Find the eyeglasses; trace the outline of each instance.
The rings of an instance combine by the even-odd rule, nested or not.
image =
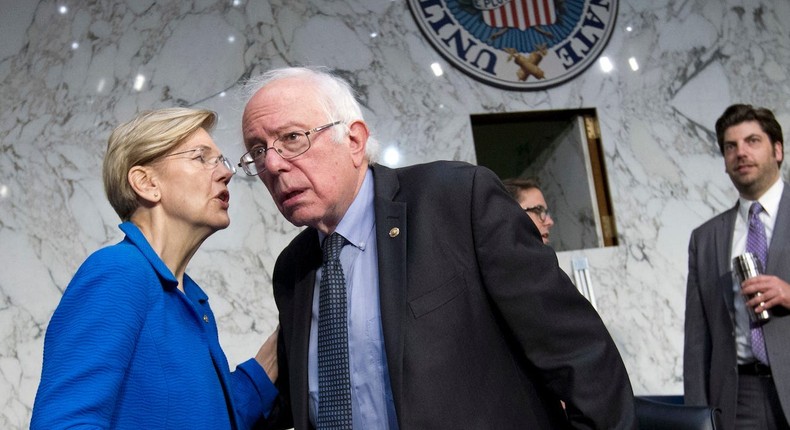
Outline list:
[[[305,131],[296,131],[290,132],[276,139],[270,147],[262,146],[256,146],[242,156],[238,165],[242,168],[247,175],[254,176],[264,172],[266,170],[265,165],[266,152],[273,149],[281,157],[286,160],[294,158],[306,152],[311,146],[310,135],[315,134],[341,123],[340,120]]]
[[[523,209],[526,213],[532,213],[538,216],[541,222],[545,222],[547,218],[551,217],[549,210],[545,207],[541,205],[536,206]]]
[[[232,174],[236,174],[236,168],[228,158],[221,154],[214,157],[205,157],[204,154],[205,148],[201,147],[191,149],[171,154],[165,155],[164,158],[191,153],[195,154],[193,160],[199,160],[205,169],[213,169],[221,162],[225,168],[229,170]]]

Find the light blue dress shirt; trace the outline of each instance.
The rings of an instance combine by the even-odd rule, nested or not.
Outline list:
[[[335,230],[350,242],[341,252],[340,257],[347,285],[350,367],[352,394],[353,425],[355,429],[398,429],[397,421],[386,359],[381,321],[374,211],[374,180],[372,172],[368,170],[359,193]],[[318,385],[317,342],[321,269],[317,273],[313,300],[308,362],[310,401],[310,420],[315,425],[319,403]],[[319,232],[321,244],[326,235]]]

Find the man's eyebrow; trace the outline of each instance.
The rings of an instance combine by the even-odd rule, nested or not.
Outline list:
[[[245,138],[244,140],[246,144],[247,142],[248,147],[261,146],[266,146],[267,141],[266,139],[262,139],[258,137],[253,137],[249,138]]]
[[[274,140],[279,139],[283,134],[288,133],[295,131],[306,131],[309,129],[300,123],[294,122],[288,122],[273,130],[273,134]],[[258,137],[257,135],[248,139],[244,137],[244,141],[248,143],[250,147],[257,145],[267,146],[268,140],[264,138]]]

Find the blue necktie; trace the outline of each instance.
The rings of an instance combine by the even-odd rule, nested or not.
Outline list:
[[[759,215],[763,208],[757,201],[751,205],[749,212],[749,222],[747,238],[746,251],[753,253],[760,262],[762,272],[766,267],[767,254],[768,248],[764,224],[760,220]],[[769,363],[766,350],[761,322],[752,323],[751,332],[751,341],[753,354],[757,360],[766,365]],[[751,308],[747,312],[754,312]]]
[[[339,258],[341,248],[349,242],[338,233],[333,233],[324,240],[323,255],[324,260],[320,285],[318,335],[318,370],[319,396],[317,430],[334,429],[352,429],[352,415],[349,365],[346,287],[343,271]]]

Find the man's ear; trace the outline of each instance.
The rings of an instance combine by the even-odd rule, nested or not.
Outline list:
[[[132,188],[139,197],[150,202],[158,202],[160,198],[160,190],[153,169],[149,166],[133,166],[129,171],[127,177]]]
[[[359,167],[365,161],[367,161],[366,151],[366,147],[369,136],[369,131],[365,122],[360,120],[356,120],[349,125],[349,145],[355,166]]]

